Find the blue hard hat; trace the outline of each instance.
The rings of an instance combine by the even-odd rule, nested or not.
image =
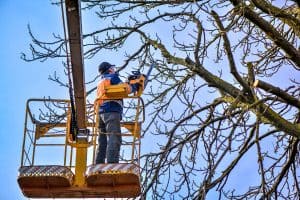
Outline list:
[[[116,66],[114,65],[113,65],[107,62],[103,62],[99,65],[98,70],[100,74],[104,74],[106,71],[112,67]]]

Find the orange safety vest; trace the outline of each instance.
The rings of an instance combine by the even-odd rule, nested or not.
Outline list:
[[[106,96],[106,88],[111,85],[111,83],[110,79],[106,78],[104,78],[98,83],[97,88],[97,95],[96,99],[94,103],[95,111],[99,109],[97,108],[102,105],[104,102],[113,101],[120,104],[121,105],[124,103],[120,100],[119,99],[113,100]],[[126,84],[128,93],[130,93],[131,88],[130,88],[129,84]]]
[[[95,100],[98,105],[100,105],[104,103],[105,98],[107,98],[105,94],[106,94],[105,87],[106,89],[106,87],[111,85],[110,79],[104,79],[106,78],[103,79],[98,83],[97,88],[97,96],[96,100]]]

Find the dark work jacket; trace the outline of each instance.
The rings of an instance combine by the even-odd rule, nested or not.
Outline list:
[[[121,114],[122,116],[123,108],[123,100],[121,99],[117,99],[115,100],[109,100],[104,102],[99,108],[99,113],[117,112]],[[102,79],[109,79],[111,85],[116,85],[122,83],[122,82],[117,73],[112,73],[114,74],[103,74]],[[138,88],[138,84],[130,84],[131,88],[131,92],[136,92]]]

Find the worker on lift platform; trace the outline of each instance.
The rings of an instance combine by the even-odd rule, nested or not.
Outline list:
[[[115,70],[115,66],[107,62],[102,62],[99,66],[98,70],[102,77],[97,86],[97,97],[95,101],[96,108],[98,108],[99,129],[98,148],[95,162],[96,164],[105,163],[105,158],[107,158],[107,163],[118,163],[119,161],[121,141],[121,127],[120,122],[122,118],[123,106],[123,99],[104,99],[101,97],[105,96],[105,87],[110,85],[114,85],[121,84],[122,82]],[[128,84],[127,93],[133,93],[137,91],[141,85],[138,82],[133,84]]]

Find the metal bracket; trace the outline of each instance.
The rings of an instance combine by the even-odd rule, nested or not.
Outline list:
[[[88,137],[90,133],[90,130],[88,129],[79,129],[78,128],[76,137],[78,141],[88,141]]]

